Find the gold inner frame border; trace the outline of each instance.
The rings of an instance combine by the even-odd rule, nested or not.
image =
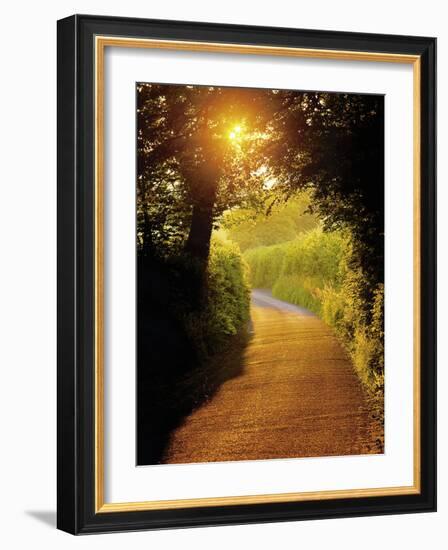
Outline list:
[[[421,399],[420,378],[421,371],[420,358],[420,247],[421,221],[420,217],[421,171],[421,146],[420,142],[421,112],[421,56],[399,54],[253,45],[204,42],[96,36],[94,44],[95,72],[95,239],[95,356],[94,360],[95,380],[95,458],[94,462],[95,494],[95,513],[122,512],[268,503],[293,502],[401,495],[420,494],[421,466],[420,450],[421,446],[420,403]],[[136,48],[210,52],[295,57],[319,59],[397,63],[412,64],[413,68],[413,295],[414,302],[413,346],[413,433],[414,483],[410,486],[286,493],[152,501],[109,503],[104,502],[104,285],[104,65],[105,47]]]

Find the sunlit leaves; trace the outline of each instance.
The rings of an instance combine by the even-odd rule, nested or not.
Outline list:
[[[140,222],[151,225],[151,234],[171,246],[180,247],[187,237],[193,204],[211,204],[212,226],[218,227],[226,210],[240,208],[269,213],[269,208],[293,195],[296,191],[309,189],[312,193],[312,207],[327,229],[349,227],[357,237],[359,261],[375,280],[381,278],[381,269],[383,210],[383,100],[378,96],[275,90],[146,84],[137,84],[138,209]],[[147,212],[147,221],[142,217]]]

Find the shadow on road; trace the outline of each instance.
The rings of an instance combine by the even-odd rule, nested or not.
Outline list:
[[[224,382],[243,373],[244,365],[244,352],[251,337],[247,330],[232,338],[225,348],[207,362],[201,361],[191,344],[183,326],[171,313],[166,301],[169,290],[163,272],[159,276],[152,268],[151,277],[151,284],[140,285],[143,291],[139,293],[139,304],[137,342],[138,365],[137,372],[137,465],[141,466],[161,463],[172,433],[193,410],[212,397]],[[139,267],[140,276],[144,271]]]
[[[138,465],[157,464],[163,462],[164,453],[170,440],[171,433],[178,427],[191,412],[205,402],[212,398],[221,385],[228,380],[242,375],[244,371],[244,353],[250,339],[250,334],[246,331],[233,339],[230,346],[210,360],[207,365],[199,366],[192,362],[192,357],[188,358],[188,371],[180,377],[174,376],[177,365],[182,370],[186,368],[187,354],[172,354],[178,345],[171,343],[171,347],[163,362],[166,368],[166,372],[156,372],[156,369],[146,370],[140,369],[138,386]]]

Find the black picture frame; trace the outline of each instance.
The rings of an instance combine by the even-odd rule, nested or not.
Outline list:
[[[436,511],[436,174],[436,42],[435,38],[260,27],[78,15],[58,21],[58,334],[58,417],[57,527],[72,534],[315,519]],[[189,41],[341,51],[383,53],[418,56],[420,60],[420,215],[421,221],[420,286],[420,427],[420,492],[416,494],[357,497],[288,502],[224,505],[174,509],[97,512],[95,508],[95,325],[95,145],[94,40],[98,35],[181,41]]]

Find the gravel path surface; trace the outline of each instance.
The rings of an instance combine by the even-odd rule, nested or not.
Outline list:
[[[367,400],[346,353],[329,327],[308,310],[276,299],[268,291],[254,290],[252,294],[251,317],[252,337],[244,353],[244,367],[240,375],[225,382],[211,399],[196,410],[173,433],[163,463],[217,462],[221,461],[368,454],[381,452],[376,442],[378,434],[371,416]],[[223,354],[221,365],[225,368],[226,356]]]

